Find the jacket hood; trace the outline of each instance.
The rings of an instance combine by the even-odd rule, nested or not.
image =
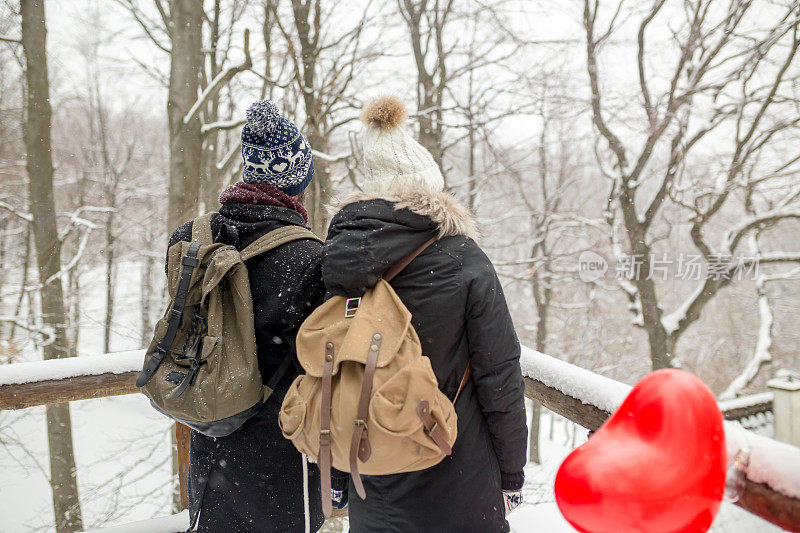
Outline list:
[[[432,237],[462,236],[477,239],[477,229],[473,218],[468,209],[449,193],[412,190],[398,190],[390,193],[354,193],[337,202],[331,209],[338,210],[331,222],[323,253],[323,277],[328,293],[349,296],[359,296],[374,285],[390,266]]]
[[[397,189],[389,192],[357,192],[351,193],[331,204],[328,208],[332,215],[353,203],[375,200],[384,200],[394,204],[396,210],[406,209],[421,216],[428,218],[438,226],[439,238],[450,236],[462,235],[478,241],[480,236],[478,229],[472,214],[468,208],[450,193],[445,191],[433,192],[416,189]]]

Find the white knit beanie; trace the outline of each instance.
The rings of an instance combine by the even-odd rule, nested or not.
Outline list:
[[[364,161],[366,177],[364,191],[368,193],[379,193],[407,189],[421,189],[433,192],[438,192],[444,190],[444,179],[438,166],[429,152],[407,133],[403,125],[407,116],[406,107],[396,95],[375,99],[365,106],[361,116],[366,128],[363,138]]]

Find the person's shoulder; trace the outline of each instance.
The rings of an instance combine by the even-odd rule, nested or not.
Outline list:
[[[300,254],[311,259],[319,259],[322,255],[323,247],[323,243],[313,238],[302,238],[304,239],[299,239],[290,243],[291,249],[294,253]]]
[[[469,237],[463,237],[460,242],[457,242],[461,255],[462,268],[464,273],[464,277],[468,282],[476,279],[485,278],[494,278],[496,274],[492,261],[476,241]]]
[[[191,241],[192,229],[193,222],[194,221],[190,220],[174,229],[169,240],[168,248],[173,246],[175,243],[183,241]]]
[[[274,262],[283,265],[282,267],[288,272],[295,272],[307,270],[313,264],[321,261],[323,249],[323,245],[320,241],[313,238],[300,238],[292,241],[278,247],[271,257],[274,258],[265,262],[270,263]]]
[[[436,243],[437,248],[466,266],[476,263],[484,264],[491,261],[489,259],[474,239],[465,235],[455,235],[440,238]]]

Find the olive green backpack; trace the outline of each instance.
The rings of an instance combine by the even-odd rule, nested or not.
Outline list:
[[[136,384],[149,399],[155,409],[205,435],[224,436],[232,433],[259,410],[291,363],[292,355],[287,356],[265,386],[262,381],[257,361],[252,299],[248,274],[244,261],[295,240],[312,239],[321,242],[310,230],[299,226],[285,226],[265,234],[240,252],[233,246],[213,242],[210,223],[214,213],[207,213],[193,221],[191,242],[180,241],[168,249],[168,289],[170,302],[164,317],[157,322],[153,338],[146,353],[145,362]]]

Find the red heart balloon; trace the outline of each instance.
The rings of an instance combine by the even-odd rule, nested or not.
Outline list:
[[[719,508],[725,487],[726,453],[722,416],[712,393],[703,382],[688,372],[673,369],[652,372],[636,385],[619,408],[587,442],[572,452],[562,463],[555,480],[555,496],[562,514],[575,528],[584,533],[691,533],[708,531]]]

